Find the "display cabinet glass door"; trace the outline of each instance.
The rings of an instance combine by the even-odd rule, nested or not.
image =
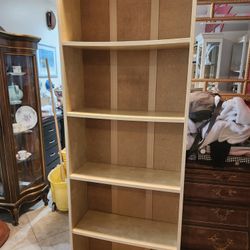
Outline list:
[[[15,147],[16,170],[18,174],[18,180],[20,191],[21,192],[31,185],[38,184],[42,179],[41,152],[40,137],[38,121],[38,115],[35,83],[34,60],[33,56],[5,54],[5,63],[7,79],[9,102],[11,113],[11,120],[13,128],[13,135]]]
[[[4,166],[3,161],[3,157],[4,157],[2,153],[0,156],[0,199],[3,199],[5,195],[4,184],[3,179],[3,175],[2,171]],[[3,137],[2,124],[1,111],[0,113],[0,148],[1,152],[5,152],[3,150]]]

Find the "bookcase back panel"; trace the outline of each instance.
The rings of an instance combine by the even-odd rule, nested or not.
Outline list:
[[[178,219],[179,207],[179,195],[177,194],[158,192],[154,191],[156,192],[153,192],[152,200],[153,204],[152,208],[153,219],[159,221],[163,221],[171,223],[177,223]]]
[[[97,239],[84,237],[83,236],[73,235],[73,240],[74,250],[148,250],[150,249],[136,247],[134,246],[127,245],[109,242],[107,241]]]
[[[118,164],[122,165],[138,167],[146,167],[147,151],[147,124],[142,122],[138,123],[134,122],[117,122],[117,129],[118,137],[117,142],[118,160]]]
[[[110,163],[111,159],[111,125],[110,121],[104,120],[95,120],[87,119],[86,122],[86,157],[87,161],[97,162]]]
[[[64,0],[59,4],[58,4],[60,16],[60,26],[64,28],[60,28],[60,33],[62,40],[62,41],[73,40],[79,41],[82,40],[82,29],[81,18],[82,14],[81,11],[81,7],[82,5],[81,0]]]
[[[148,93],[149,71],[149,51],[128,51],[124,52],[120,51],[117,56],[118,63],[117,64],[117,71],[118,77],[117,75],[118,87],[118,109],[129,110],[148,110]]]
[[[122,187],[106,185],[91,183],[87,183],[87,199],[88,209],[95,210],[102,212],[112,213],[130,217],[143,218],[143,219],[148,218],[155,220],[160,221],[171,223],[178,223],[178,217],[179,195],[170,193],[153,191],[151,195],[152,195],[152,199],[149,203],[147,190],[140,189],[126,188]],[[151,216],[148,212],[149,209],[152,210]],[[165,212],[170,211],[171,213]]]
[[[187,81],[188,61],[189,52],[188,49],[173,49],[171,50],[159,50],[158,53],[157,79],[156,94],[156,111],[163,111],[182,112],[184,115],[185,107],[186,85]]]
[[[183,124],[164,124],[156,123],[155,126],[154,152],[154,168],[157,169],[167,170],[180,171],[181,165],[182,148],[183,132]]]
[[[117,0],[117,34],[118,40],[145,40],[150,39],[150,27],[151,5],[151,0]]]
[[[82,40],[85,41],[109,41],[110,39],[110,27],[109,6],[109,0],[82,0],[81,12],[82,14],[82,35],[83,33]]]
[[[111,95],[110,88],[110,53],[107,51],[89,51],[85,50],[87,51],[83,51],[83,60],[84,64],[83,69],[84,82],[81,84],[84,84],[84,94],[85,92],[84,101],[84,107],[91,108],[97,108],[110,109],[110,93]]]
[[[114,187],[115,191],[114,190],[115,194],[113,197],[113,213],[121,215],[130,216],[140,218],[146,218],[146,204],[147,206],[146,194],[145,190],[139,189],[135,189],[118,187]]]
[[[65,75],[66,79],[64,86],[66,95],[64,98],[66,99],[67,103],[67,110],[76,110],[82,107],[84,103],[84,92],[83,63],[82,52],[76,49],[68,48],[64,48],[63,52],[64,52]]]
[[[88,183],[88,208],[92,210],[95,210],[110,213],[112,212],[112,187],[108,185],[104,185],[92,183]]]
[[[179,38],[190,37],[191,18],[192,10],[192,0],[160,0],[159,26],[159,39],[174,38]]]

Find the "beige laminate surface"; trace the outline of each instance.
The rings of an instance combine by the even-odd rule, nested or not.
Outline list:
[[[114,165],[98,163],[94,163],[86,162],[84,166],[78,169],[70,175],[71,179],[97,183],[137,188],[150,190],[161,191],[176,193],[180,193],[180,173],[172,171],[155,170],[151,169],[134,167],[129,167]]]
[[[150,220],[140,219],[124,216],[117,215],[106,213],[99,212],[89,210],[82,219],[73,230],[73,233],[78,235],[120,243],[152,249],[161,250],[176,250],[177,225],[173,224],[165,223],[161,222],[157,222]]]

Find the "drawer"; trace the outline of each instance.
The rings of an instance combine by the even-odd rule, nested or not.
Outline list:
[[[58,147],[56,144],[55,146],[46,151],[45,152],[45,157],[46,165],[48,165],[59,157],[58,152]]]
[[[56,134],[55,124],[56,123],[52,122],[43,127],[44,137],[48,137],[52,135],[52,134]]]
[[[56,145],[57,145],[57,137],[55,132],[53,135],[49,136],[44,138],[44,145],[45,151]]]
[[[187,168],[186,171],[186,180],[189,181],[202,182],[219,184],[240,185],[250,186],[250,174],[246,172],[232,172],[228,171],[212,170],[192,169]]]
[[[196,200],[205,200],[209,201],[226,202],[230,202],[233,204],[241,205],[239,204],[249,205],[250,203],[250,189],[246,187],[227,186],[219,185],[208,184],[198,183],[192,183],[186,182],[185,185],[185,199]]]
[[[239,231],[227,230],[223,230],[211,228],[204,227],[192,226],[184,225],[182,232],[182,249],[203,250],[249,250],[248,245],[248,233]]]
[[[225,226],[229,226],[242,227],[246,228],[248,227],[249,217],[249,211],[246,209],[239,209],[224,207],[214,206],[210,206],[198,205],[191,203],[185,203],[184,205],[183,216],[183,220],[188,223],[191,222],[193,223],[206,224]]]

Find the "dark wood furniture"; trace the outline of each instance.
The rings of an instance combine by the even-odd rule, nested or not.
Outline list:
[[[51,170],[55,168],[60,162],[59,156],[58,153],[58,145],[55,126],[54,117],[52,116],[48,116],[50,117],[43,118],[42,124],[43,126],[43,141],[45,154],[46,178]],[[60,135],[60,140],[62,148],[64,148],[65,144],[64,139],[64,126],[63,117],[64,116],[61,115],[57,116]]]
[[[13,225],[18,225],[19,211],[20,207],[25,203],[32,203],[42,198],[47,205],[47,185],[45,181],[44,155],[42,142],[41,115],[36,56],[37,44],[40,39],[35,37],[11,34],[0,32],[0,208],[11,212],[14,221]],[[25,114],[22,110],[20,113],[20,108],[30,111]],[[19,119],[17,119],[17,110],[19,113]]]
[[[194,163],[188,163],[186,169],[184,210],[183,217],[182,249],[189,250],[248,250],[250,245],[249,242],[249,222],[250,200],[250,166],[238,167],[226,167],[222,169],[215,168],[211,166]]]

